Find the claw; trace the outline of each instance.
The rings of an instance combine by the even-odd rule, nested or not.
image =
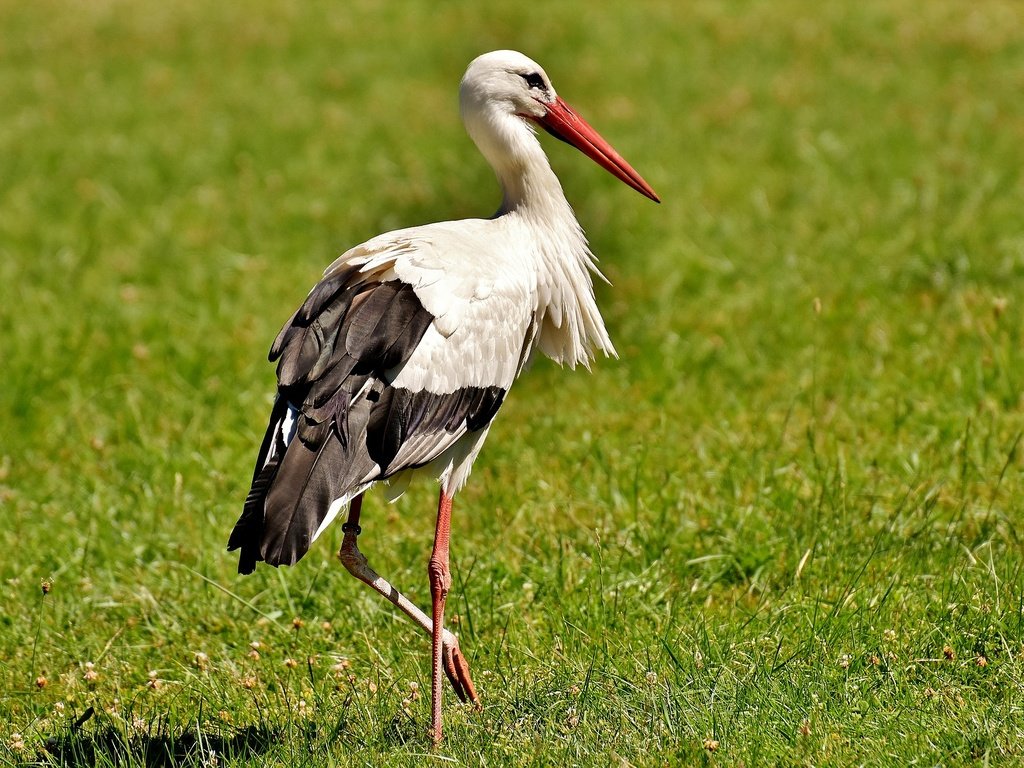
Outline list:
[[[469,667],[459,648],[457,639],[452,635],[451,642],[446,637],[443,646],[443,663],[445,672],[455,693],[463,703],[471,702],[478,711],[482,708],[477,693],[469,671]]]

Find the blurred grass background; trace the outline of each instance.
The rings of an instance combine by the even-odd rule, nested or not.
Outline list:
[[[273,389],[268,343],[327,263],[349,246],[386,229],[492,212],[500,195],[457,119],[457,83],[469,59],[488,49],[517,47],[543,64],[559,89],[650,181],[665,203],[654,207],[556,141],[545,145],[611,282],[599,296],[622,359],[598,363],[592,376],[539,362],[512,394],[455,509],[453,614],[485,701],[484,713],[449,707],[447,743],[434,757],[471,765],[881,764],[1021,762],[1024,739],[1024,575],[1022,571],[1022,145],[1024,134],[1024,12],[1018,2],[637,2],[614,10],[563,0],[532,7],[413,3],[14,2],[0,0],[0,332],[4,361],[0,426],[0,759],[23,763],[56,753],[72,764],[114,764],[119,743],[129,764],[144,763],[147,743],[229,764],[405,765],[426,751],[428,643],[332,558],[341,531],[324,538],[297,568],[238,577],[223,544],[242,502]],[[423,603],[435,490],[421,486],[392,507],[369,501],[361,545],[376,568]],[[99,714],[77,730],[69,726],[90,706]],[[230,740],[250,727],[261,735],[249,745]]]

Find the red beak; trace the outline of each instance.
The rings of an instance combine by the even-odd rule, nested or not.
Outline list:
[[[597,132],[564,101],[559,96],[553,104],[544,104],[548,111],[543,117],[535,118],[536,122],[554,136],[575,147],[622,181],[653,201],[660,203],[660,199],[651,187]]]

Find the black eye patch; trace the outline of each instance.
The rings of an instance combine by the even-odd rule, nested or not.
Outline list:
[[[521,75],[530,88],[537,88],[543,90],[545,89],[545,83],[543,77],[538,73],[535,72]]]

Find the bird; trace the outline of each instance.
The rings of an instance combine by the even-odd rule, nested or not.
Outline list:
[[[544,68],[520,52],[504,50],[481,54],[469,64],[459,87],[460,113],[467,132],[495,173],[503,198],[492,217],[432,223],[381,234],[343,253],[327,269],[273,341],[268,360],[276,362],[277,392],[243,509],[229,537],[228,550],[239,552],[238,573],[251,573],[259,561],[273,566],[294,565],[337,517],[346,510],[339,558],[349,572],[392,602],[431,638],[431,716],[428,734],[435,746],[442,740],[442,675],[446,675],[457,697],[480,708],[480,700],[456,635],[444,627],[445,604],[452,582],[449,564],[452,500],[463,485],[513,382],[538,352],[567,367],[589,367],[598,354],[617,355],[595,300],[594,277],[604,278],[538,138],[538,127],[571,145],[626,184],[657,203],[661,200],[648,183],[556,92]],[[363,496],[378,483],[392,502],[420,475],[439,482],[435,535],[427,569],[432,604],[429,616],[381,577],[357,547]]]

